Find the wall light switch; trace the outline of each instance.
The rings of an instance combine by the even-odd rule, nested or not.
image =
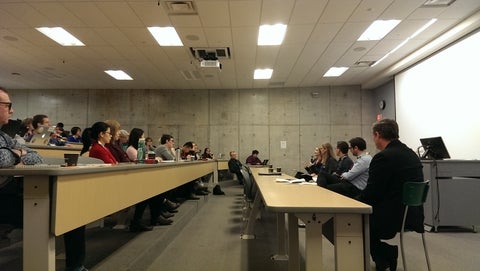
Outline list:
[[[280,142],[281,146],[281,149],[286,149],[287,142],[286,141],[282,141]]]

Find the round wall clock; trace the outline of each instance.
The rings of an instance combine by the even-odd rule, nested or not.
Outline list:
[[[386,104],[385,100],[380,100],[378,104],[379,109],[383,110],[385,108]]]

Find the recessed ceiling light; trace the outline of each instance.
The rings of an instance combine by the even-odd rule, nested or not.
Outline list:
[[[398,25],[401,21],[399,20],[376,20],[365,30],[359,38],[358,41],[363,41],[380,40]]]
[[[337,77],[343,74],[343,73],[350,68],[346,67],[332,67],[322,76],[325,77]]]
[[[257,44],[261,46],[266,45],[278,45],[282,44],[283,40],[284,39],[287,27],[285,24],[276,24],[274,25],[261,25],[259,29],[259,34]]]
[[[273,73],[273,69],[256,69],[254,72],[254,79],[270,79]]]
[[[121,70],[105,70],[105,73],[109,74],[112,77],[118,80],[133,80],[133,78],[128,75],[128,74]]]
[[[174,27],[148,27],[148,29],[157,42],[160,46],[183,46],[183,44]]]
[[[434,18],[421,27],[419,29],[406,39],[402,41],[402,42],[389,52],[381,58],[375,62],[372,66],[373,67],[377,65],[382,61],[388,57],[390,55],[402,47],[412,39],[429,27],[437,21],[438,20]]]
[[[40,28],[35,28],[39,31],[56,42],[63,46],[85,46],[83,43],[67,31],[61,27],[38,27]]]

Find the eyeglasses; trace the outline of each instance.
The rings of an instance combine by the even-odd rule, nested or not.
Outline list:
[[[105,131],[106,134],[112,135],[110,131]]]
[[[5,105],[5,107],[9,109],[10,111],[12,107],[12,102],[0,102],[0,104]]]

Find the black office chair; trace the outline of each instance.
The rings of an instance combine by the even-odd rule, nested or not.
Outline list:
[[[244,165],[240,170],[244,180],[244,194],[248,202],[252,202],[254,199],[254,197],[251,192],[252,192],[253,182],[251,178],[249,172],[248,174],[248,170]]]
[[[408,211],[409,207],[417,206],[421,206],[425,201],[427,197],[429,189],[429,180],[422,182],[405,182],[403,186],[403,190],[402,199],[405,209],[400,236],[400,242],[402,257],[403,266],[405,271],[407,271],[406,261],[405,257],[403,237],[405,230],[405,225]],[[431,270],[425,237],[423,229],[420,231],[417,230],[415,231],[421,234],[422,238],[427,265],[429,271]]]

